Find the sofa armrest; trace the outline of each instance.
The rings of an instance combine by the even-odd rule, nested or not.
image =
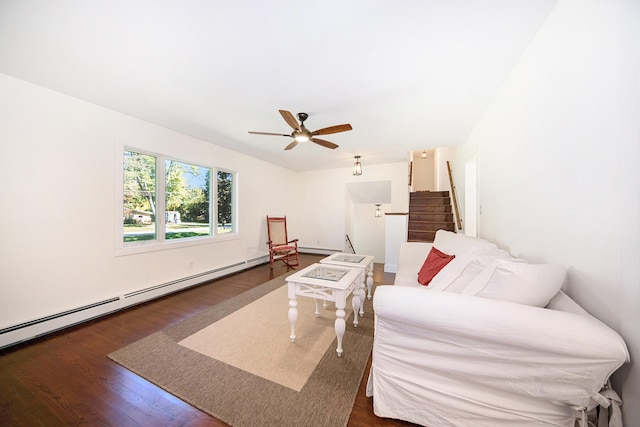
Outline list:
[[[584,408],[592,396],[605,385],[610,375],[630,358],[623,339],[614,331],[596,319],[575,314],[478,297],[411,287],[378,286],[374,298],[374,308],[376,323],[373,358],[374,369],[395,370],[394,375],[438,375],[444,378],[457,378],[463,383],[473,384],[499,392],[541,398],[550,402]]]

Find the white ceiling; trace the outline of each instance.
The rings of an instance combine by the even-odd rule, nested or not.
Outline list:
[[[408,160],[408,151],[463,143],[558,0],[272,0],[112,0],[108,1],[66,0],[0,0],[0,72],[295,170],[352,166],[354,154],[361,155],[363,166]],[[283,151],[289,137],[250,135],[249,130],[290,134],[291,130],[278,113],[279,109],[310,114],[305,126],[311,130],[350,122],[353,131],[321,137],[341,146],[334,151],[308,142],[290,151]]]

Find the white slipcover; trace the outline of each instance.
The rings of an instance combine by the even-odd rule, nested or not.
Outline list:
[[[463,255],[467,256],[476,255],[490,256],[494,258],[501,257],[511,257],[506,251],[500,249],[493,243],[483,239],[472,237],[443,230],[437,230],[433,243],[419,242],[402,242],[399,251],[399,263],[395,278],[395,284],[405,286],[420,286],[417,280],[417,275],[425,260],[431,248],[435,246],[439,250],[449,255],[459,256]]]
[[[373,397],[374,411],[378,416],[401,419],[430,427],[573,426],[579,408],[584,408],[606,383],[610,375],[630,358],[625,343],[617,333],[584,312],[562,292],[551,303],[555,309],[532,307],[516,303],[448,292],[429,291],[423,287],[379,286],[374,296],[375,336],[367,394]]]

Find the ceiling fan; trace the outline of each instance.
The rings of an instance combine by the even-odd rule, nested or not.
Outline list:
[[[311,132],[304,126],[304,122],[308,117],[308,113],[298,113],[297,115],[300,122],[299,124],[291,112],[284,110],[279,110],[280,113],[289,126],[293,127],[293,132],[290,134],[285,134],[265,132],[261,132],[249,131],[250,134],[282,136],[295,138],[290,144],[285,147],[285,150],[289,150],[295,147],[300,142],[311,141],[327,148],[334,149],[338,147],[338,145],[322,139],[315,138],[315,136],[337,133],[352,130],[352,126],[349,124],[344,124],[327,127]]]

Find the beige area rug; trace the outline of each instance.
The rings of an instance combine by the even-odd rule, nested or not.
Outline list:
[[[293,345],[290,341],[290,326],[287,315],[288,307],[287,286],[284,285],[177,343],[187,348],[295,390],[300,391],[322,357],[336,337],[334,324],[335,318],[335,306],[331,302],[326,309],[320,308],[320,316],[315,318],[315,302],[309,298],[298,298],[298,319],[296,323],[296,341]],[[347,307],[345,317],[350,318],[352,311]]]
[[[111,359],[196,407],[233,426],[287,426],[292,425],[343,426],[347,424],[372,346],[373,338],[373,317],[370,300],[365,302],[365,317],[359,319],[358,329],[353,327],[352,312],[348,301],[347,328],[343,341],[344,355],[338,358],[336,351],[337,342],[334,328],[335,308],[332,302],[316,319],[313,299],[298,298],[299,310],[295,344],[289,341],[288,303],[284,275],[225,302],[216,305],[190,318],[140,340],[109,355]]]

